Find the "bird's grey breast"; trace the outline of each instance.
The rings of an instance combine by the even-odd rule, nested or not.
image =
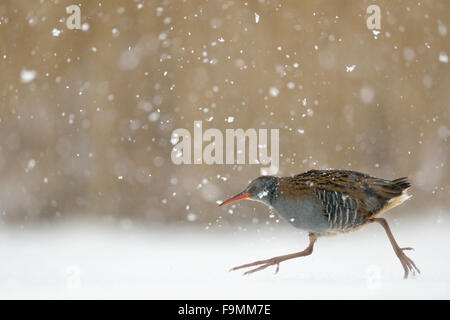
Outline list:
[[[317,233],[324,233],[328,231],[328,225],[326,216],[325,216],[321,202],[312,197],[295,197],[286,196],[282,197],[278,197],[272,204],[273,207],[281,217],[297,228],[310,232]]]

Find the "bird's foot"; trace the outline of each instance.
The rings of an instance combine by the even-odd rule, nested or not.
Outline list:
[[[278,273],[279,269],[279,264],[285,259],[280,259],[280,257],[276,257],[270,259],[257,261],[252,263],[250,263],[235,267],[229,270],[230,271],[234,271],[240,269],[259,265],[259,267],[250,270],[245,272],[243,275],[248,275],[255,272],[262,270],[270,266],[275,265],[276,265],[275,274]]]
[[[262,260],[247,264],[235,267],[229,270],[232,271],[248,267],[259,266],[244,273],[246,275],[262,270],[272,265],[276,265],[275,274],[279,272],[279,264],[284,261],[291,259],[305,256],[310,255],[313,251],[313,247],[316,240],[316,236],[310,234],[310,243],[306,249],[300,252],[274,257],[270,259]]]
[[[414,250],[414,249],[410,247],[406,247],[404,248],[398,248],[398,250],[395,250],[396,254],[400,261],[403,267],[405,272],[404,275],[404,279],[408,278],[409,272],[410,272],[415,276],[417,271],[420,275],[420,271],[419,269],[415,264],[404,252],[404,251],[409,250]]]

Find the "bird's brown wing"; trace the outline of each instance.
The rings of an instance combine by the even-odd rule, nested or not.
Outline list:
[[[296,190],[304,192],[312,191],[319,199],[323,203],[324,213],[333,216],[342,212],[344,216],[349,214],[351,219],[356,212],[362,215],[365,220],[380,212],[384,208],[394,199],[402,196],[404,190],[411,186],[405,177],[391,181],[373,177],[362,173],[346,170],[312,170],[292,177],[291,178]]]
[[[358,210],[358,201],[351,197],[345,192],[323,188],[315,188],[315,193],[322,205],[322,211],[327,219],[330,230],[331,229],[343,231],[353,228],[362,224],[367,220]]]

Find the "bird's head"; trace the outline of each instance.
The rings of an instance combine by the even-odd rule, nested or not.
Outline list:
[[[248,185],[246,189],[236,195],[225,201],[220,204],[219,207],[225,205],[238,201],[246,199],[262,202],[266,204],[271,205],[277,191],[278,187],[278,178],[271,176],[260,176],[254,180]]]

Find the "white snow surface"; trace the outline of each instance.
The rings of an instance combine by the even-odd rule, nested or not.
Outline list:
[[[281,263],[279,274],[274,274],[274,266],[246,277],[241,271],[227,272],[232,267],[253,261],[302,250],[308,243],[307,234],[284,224],[238,231],[236,227],[213,227],[208,230],[196,227],[160,227],[149,228],[129,226],[125,229],[104,227],[93,224],[71,224],[66,226],[0,229],[0,298],[77,299],[327,299],[450,299],[450,251],[448,247],[450,222],[441,217],[437,220],[412,221],[405,223],[403,218],[389,221],[395,237],[401,246],[412,246],[416,250],[407,252],[423,273],[408,280],[403,279],[403,269],[394,253],[382,228],[374,224],[355,232],[342,236],[319,239],[311,256],[292,260]]]

